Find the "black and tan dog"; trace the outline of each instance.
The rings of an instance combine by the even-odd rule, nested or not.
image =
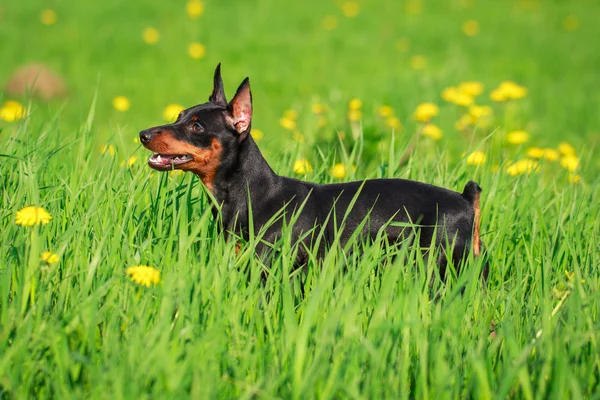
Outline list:
[[[248,238],[250,216],[256,233],[284,207],[290,214],[296,210],[301,211],[292,228],[293,240],[302,237],[308,246],[299,246],[297,265],[305,264],[312,237],[305,232],[323,230],[324,246],[331,243],[343,220],[344,224],[340,240],[344,244],[359,226],[367,237],[375,237],[382,228],[390,240],[396,241],[417,238],[420,248],[429,248],[433,239],[441,249],[437,260],[441,276],[445,274],[447,259],[451,258],[457,270],[469,249],[478,257],[481,246],[479,236],[479,199],[481,188],[474,182],[467,183],[462,194],[428,184],[402,179],[377,179],[339,184],[315,184],[277,175],[267,163],[250,134],[252,114],[252,100],[248,77],[242,82],[232,100],[227,102],[218,64],[214,76],[214,88],[208,102],[182,111],[174,123],[146,129],[139,133],[141,143],[154,153],[148,161],[149,166],[160,171],[179,169],[196,174],[221,206],[221,218],[225,231]],[[263,240],[273,244],[280,236],[284,218],[280,218],[266,229]],[[414,228],[406,229],[408,223],[419,227],[416,237]],[[446,256],[449,242],[452,249],[451,257]],[[266,246],[257,250],[263,252]]]

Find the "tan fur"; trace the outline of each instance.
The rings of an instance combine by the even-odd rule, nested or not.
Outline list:
[[[146,146],[150,150],[158,154],[171,155],[189,155],[193,157],[193,160],[176,168],[185,171],[189,171],[197,175],[201,180],[209,191],[213,192],[213,184],[217,168],[220,162],[222,149],[221,143],[215,138],[212,140],[211,147],[207,148],[199,148],[189,143],[180,141],[176,139],[171,131],[163,131],[155,136]]]
[[[475,257],[479,257],[481,249],[480,234],[480,193],[476,193],[473,204],[474,210],[474,219],[473,242],[473,252]]]

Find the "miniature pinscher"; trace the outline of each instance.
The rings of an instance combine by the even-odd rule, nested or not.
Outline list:
[[[471,248],[476,257],[482,251],[479,234],[480,187],[474,182],[468,182],[462,194],[425,183],[401,179],[379,179],[337,184],[317,184],[277,175],[265,160],[250,133],[252,117],[252,99],[248,77],[244,79],[232,100],[227,102],[222,81],[219,64],[215,69],[213,90],[208,102],[182,111],[175,122],[141,131],[139,135],[141,143],[154,153],[148,160],[149,167],[161,171],[178,169],[196,174],[220,205],[221,221],[226,234],[234,233],[248,240],[251,216],[255,234],[284,208],[283,216],[264,229],[263,241],[272,244],[280,237],[286,214],[300,212],[292,228],[293,241],[305,241],[306,246],[299,246],[296,265],[303,265],[307,260],[312,236],[305,234],[316,228],[322,230],[324,243],[332,243],[337,232],[343,245],[357,229],[362,229],[366,237],[374,238],[382,228],[391,241],[412,240],[424,249],[428,249],[434,240],[440,251],[436,261],[443,277],[449,258],[457,270]],[[263,254],[268,246],[258,246],[256,251]],[[483,270],[484,280],[487,275],[487,266]],[[449,257],[446,249],[452,247]],[[318,253],[325,251],[321,245]],[[414,228],[406,229],[411,223]]]

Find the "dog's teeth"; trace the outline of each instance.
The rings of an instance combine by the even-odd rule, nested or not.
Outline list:
[[[156,161],[160,163],[161,162],[162,162],[161,156],[159,155],[157,155],[156,160]]]

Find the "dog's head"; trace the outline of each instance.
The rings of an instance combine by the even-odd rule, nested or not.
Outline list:
[[[219,64],[216,68],[214,76],[214,86],[208,102],[187,109],[181,112],[174,123],[150,128],[141,131],[139,135],[141,143],[154,153],[147,162],[151,168],[162,171],[177,169],[193,172],[199,176],[211,191],[212,181],[218,169],[235,161],[240,144],[246,139],[251,128],[252,108],[252,99],[248,77],[244,79],[232,100],[228,103],[225,95]]]

